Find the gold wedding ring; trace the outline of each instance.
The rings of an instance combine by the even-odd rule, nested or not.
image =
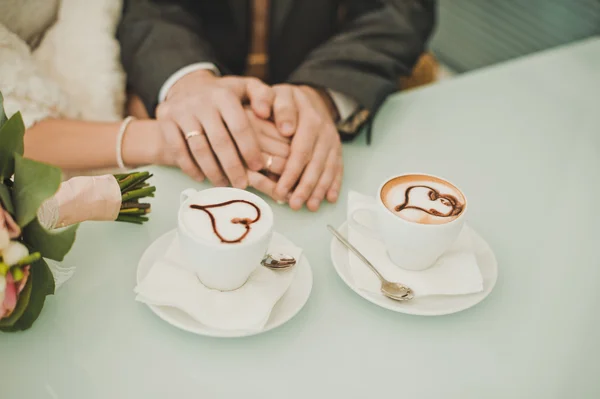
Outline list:
[[[269,155],[267,159],[265,169],[266,171],[270,171],[270,169],[273,163],[273,155]]]
[[[188,140],[193,137],[202,135],[201,134],[201,132],[197,130],[193,130],[195,131],[191,131],[185,134],[185,139]]]

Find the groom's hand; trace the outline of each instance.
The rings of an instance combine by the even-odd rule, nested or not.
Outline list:
[[[230,183],[236,188],[245,188],[248,184],[246,168],[257,171],[265,167],[257,137],[242,106],[243,101],[249,101],[254,112],[261,117],[269,118],[274,96],[272,89],[257,79],[240,77],[217,77],[211,71],[199,70],[184,76],[169,90],[166,100],[157,107],[157,119],[162,122],[162,126],[170,126],[170,132],[164,132],[179,157],[188,157],[179,161],[185,173],[200,180],[205,175],[215,186],[226,186]],[[189,152],[181,151],[186,139]]]
[[[285,84],[273,87],[276,94],[273,107],[274,120],[281,133],[286,136],[292,136],[291,151],[288,161],[274,191],[274,197],[280,200],[288,200],[291,209],[298,210],[306,203],[309,210],[316,211],[325,198],[331,202],[337,201],[342,182],[343,168],[341,141],[334,121],[337,117],[337,109],[325,91],[306,86],[296,86]]]

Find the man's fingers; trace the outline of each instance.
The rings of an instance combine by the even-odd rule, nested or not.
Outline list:
[[[246,88],[247,96],[250,101],[250,105],[253,111],[260,117],[267,120],[271,115],[271,109],[272,109],[275,96],[274,90],[269,86],[258,79],[252,78],[246,78]]]
[[[262,162],[261,153],[255,130],[241,104],[235,97],[224,92],[218,100],[219,111],[235,143],[237,149],[248,166],[249,170],[260,171],[264,166]],[[217,156],[221,155],[217,152]]]
[[[299,93],[299,98],[303,98],[299,105],[299,115],[298,128],[291,144],[291,152],[285,169],[278,183],[275,194],[281,200],[285,200],[293,187],[298,181],[306,166],[313,156],[313,152],[316,140],[322,132],[323,124],[322,119],[309,103],[304,94],[298,90],[293,93]]]
[[[159,124],[165,138],[165,142],[169,145],[169,150],[175,162],[183,172],[195,180],[201,182],[205,179],[205,177],[198,165],[194,161],[180,130],[174,122],[170,120],[158,120]]]
[[[303,173],[299,183],[292,195],[289,202],[291,208],[298,211],[308,199],[312,193],[324,170],[328,154],[328,148],[323,144],[318,143],[312,159]]]
[[[282,157],[262,152],[264,153],[262,155],[265,162],[265,166],[264,171],[272,173],[278,176],[282,174],[285,168],[286,163],[286,159]]]
[[[205,175],[211,182],[214,186],[227,186],[229,183],[212,151],[205,135],[205,132],[199,121],[192,114],[184,114],[178,118],[178,125],[184,137],[192,132],[196,132],[200,134],[185,139],[188,149],[196,163]]]
[[[338,166],[336,174],[333,182],[327,193],[327,200],[331,203],[335,203],[338,199],[342,184],[343,176],[343,164],[341,156],[338,159]]]
[[[212,152],[210,145],[201,127],[200,129],[200,134],[187,139],[187,143],[189,150],[193,157],[204,173],[212,183],[214,186],[228,186],[229,182],[221,169],[217,160]]]
[[[247,173],[238,153],[237,149],[217,110],[209,110],[199,118],[202,122],[210,147],[216,156],[223,170],[233,187],[242,189],[246,188],[248,184]],[[196,138],[192,138],[188,142],[190,149],[194,150],[192,144]],[[204,172],[210,177],[209,172],[200,164]]]
[[[273,114],[276,126],[281,133],[282,134],[287,137],[292,136],[296,130],[298,118],[298,112],[292,86],[288,85],[281,85],[273,87],[275,95],[273,106]]]
[[[314,212],[318,210],[321,203],[324,199],[336,176],[338,168],[337,161],[338,155],[336,150],[330,152],[327,158],[324,171],[319,180],[307,203],[308,209]]]
[[[249,185],[259,191],[267,195],[272,198],[274,198],[273,194],[275,189],[276,183],[269,178],[260,173],[252,171],[248,171],[248,177]]]

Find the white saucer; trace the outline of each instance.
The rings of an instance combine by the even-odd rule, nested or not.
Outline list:
[[[483,279],[483,291],[475,294],[457,295],[442,295],[419,297],[407,302],[398,302],[377,294],[357,288],[353,281],[349,263],[349,256],[347,248],[334,237],[331,243],[330,251],[334,267],[341,279],[356,293],[367,300],[381,307],[397,312],[415,315],[434,316],[452,314],[469,308],[477,304],[487,297],[494,287],[498,276],[498,266],[492,249],[483,238],[472,229],[465,225],[470,230],[475,250],[475,254]],[[348,237],[348,225],[346,221],[338,229],[344,236]]]
[[[256,332],[219,330],[203,325],[181,310],[172,307],[148,305],[151,310],[162,319],[172,325],[186,331],[201,335],[213,337],[241,337],[255,335],[265,332],[280,326],[295,316],[301,309],[307,301],[311,292],[313,281],[311,267],[304,253],[296,266],[298,269],[288,290],[275,305],[263,330]],[[137,272],[137,284],[142,281],[150,270],[155,260],[164,255],[176,234],[175,229],[166,233],[153,242],[146,250],[139,261]],[[293,245],[290,241],[275,231],[273,235],[279,235],[281,240]]]

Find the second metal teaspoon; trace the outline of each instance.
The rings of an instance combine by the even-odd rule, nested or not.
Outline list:
[[[413,299],[414,293],[410,288],[400,283],[391,282],[384,278],[378,270],[348,241],[332,226],[328,225],[327,227],[334,236],[374,272],[381,282],[381,293],[388,298],[398,301],[405,301]]]

